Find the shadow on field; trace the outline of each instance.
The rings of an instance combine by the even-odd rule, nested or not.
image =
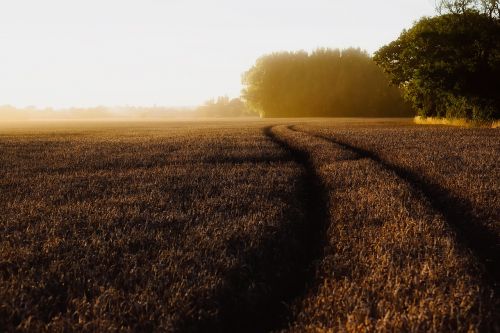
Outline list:
[[[421,192],[431,205],[433,209],[441,213],[447,222],[455,231],[460,242],[470,249],[486,270],[486,281],[492,285],[497,296],[500,295],[500,242],[495,235],[488,230],[478,219],[471,214],[473,208],[471,204],[458,198],[442,187],[438,184],[429,182],[422,176],[413,172],[391,163],[383,159],[375,153],[334,138],[326,135],[312,133],[308,133],[312,136],[323,139],[343,147],[363,157],[371,159],[385,168],[393,172],[399,177],[406,181],[415,189]],[[289,129],[299,132],[294,126],[288,126]]]
[[[275,136],[270,127],[266,127],[263,132],[268,138],[278,145],[297,163],[303,168],[302,176],[299,180],[299,190],[296,198],[285,198],[294,203],[295,209],[288,211],[279,227],[275,230],[252,251],[242,254],[236,268],[225,275],[225,286],[209,297],[198,301],[214,303],[218,313],[210,318],[187,319],[181,320],[178,326],[179,331],[188,332],[265,332],[287,328],[291,316],[290,305],[292,301],[304,295],[313,279],[315,262],[321,257],[325,242],[327,222],[327,194],[311,163],[308,153],[293,149],[285,142]],[[233,247],[238,248],[237,239]]]

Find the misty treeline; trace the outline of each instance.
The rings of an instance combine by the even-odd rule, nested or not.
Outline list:
[[[147,118],[159,118],[188,117],[195,116],[194,109],[189,107],[165,107],[159,106],[145,107],[125,106],[109,107],[101,106],[85,108],[78,108],[74,107],[70,108],[55,109],[51,108],[39,108],[32,106],[23,108],[19,108],[9,105],[0,105],[0,121],[9,120],[19,121],[30,120],[78,120],[101,119],[125,119],[132,118],[136,119]]]
[[[242,80],[245,87],[242,92],[242,96],[251,109],[255,110],[265,117],[379,117],[408,116],[413,114],[411,108],[405,104],[397,87],[391,86],[387,75],[375,63],[366,52],[359,49],[352,48],[343,50],[335,49],[319,49],[311,53],[303,51],[275,53],[261,57],[252,68],[243,74]]]
[[[231,99],[226,96],[221,96],[216,99],[212,99],[208,101],[203,105],[197,108],[197,115],[204,117],[230,117],[251,116],[255,116],[257,115],[255,111],[247,107],[247,105],[239,98],[235,98]]]
[[[245,87],[242,92],[242,97],[252,109],[267,117],[322,116],[376,117],[409,116],[416,112],[423,117],[463,118],[478,121],[489,121],[499,119],[500,101],[500,0],[439,0],[436,7],[437,16],[421,18],[411,29],[403,31],[398,39],[378,50],[373,57],[358,49],[322,49],[309,53],[303,51],[273,53],[259,58],[253,67],[243,74],[242,81]]]
[[[429,117],[465,118],[475,121],[490,121],[500,118],[500,4],[498,0],[443,0],[438,3],[438,16],[421,18],[411,29],[403,31],[398,39],[380,49],[375,55],[374,60],[390,75],[392,82],[401,88],[406,98],[418,112],[420,116]]]

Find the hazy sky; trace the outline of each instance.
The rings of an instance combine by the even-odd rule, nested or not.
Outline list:
[[[372,52],[397,37],[403,28],[408,28],[418,17],[434,14],[434,0],[343,0],[310,0],[306,1],[284,0],[26,0],[0,0],[0,104],[64,107],[68,106],[121,105],[196,105],[212,97],[220,95],[239,96],[241,73],[250,67],[260,55],[279,50],[312,50],[318,47],[339,47],[358,46]]]

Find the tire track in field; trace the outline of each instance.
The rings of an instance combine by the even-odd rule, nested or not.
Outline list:
[[[296,130],[293,125],[274,127],[273,132],[292,147],[308,152],[309,162],[329,192],[330,200],[329,226],[334,229],[328,230],[329,242],[325,246],[319,269],[337,267],[341,269],[331,276],[335,282],[327,286],[328,277],[322,284],[323,276],[330,276],[330,271],[319,271],[310,278],[310,287],[302,298],[297,297],[291,328],[299,330],[304,327],[342,327],[341,320],[348,320],[343,314],[364,315],[359,310],[365,306],[363,298],[350,302],[354,295],[368,295],[368,299],[381,301],[380,314],[386,314],[378,318],[375,312],[371,312],[366,319],[386,322],[388,312],[395,313],[394,328],[411,313],[416,315],[408,328],[420,325],[426,311],[436,311],[431,304],[424,305],[426,300],[434,299],[434,290],[438,293],[436,301],[445,304],[459,304],[460,313],[471,313],[471,323],[479,317],[478,326],[486,329],[494,326],[496,303],[492,286],[479,266],[480,262],[471,250],[464,247],[444,215],[433,206],[432,202],[419,188],[383,163],[382,159],[337,142],[327,137],[316,136],[306,130]],[[386,206],[387,221],[397,228],[393,236],[411,236],[394,243],[389,239],[374,237],[389,246],[374,247],[374,256],[368,253],[366,261],[361,257],[366,247],[358,235],[372,236],[373,229],[369,227],[356,227],[356,220],[365,212],[351,214],[349,210],[337,210],[336,206],[347,202],[349,207],[357,207],[357,202],[383,204],[384,198],[394,199],[397,204]],[[371,281],[371,274],[357,269],[355,265],[349,266],[349,258],[357,258],[364,268],[375,267],[379,258],[385,257],[386,253],[404,261],[405,266],[383,266],[389,268],[401,269],[402,281],[396,277],[381,270]],[[413,277],[420,274],[419,268],[411,263],[416,257],[420,258],[420,244],[425,250],[423,257],[431,260],[429,267],[436,268],[436,280],[424,278],[425,284],[421,293],[413,291]],[[456,266],[447,262],[445,267],[455,269],[440,269],[439,257],[446,253],[452,253],[464,265]],[[399,280],[411,288],[403,298],[406,305],[401,305],[397,294]],[[415,222],[408,225],[409,230],[401,222],[398,208],[402,208]],[[438,244],[430,238],[421,242],[411,242],[415,235],[423,236],[425,231],[438,237]],[[455,311],[443,312],[443,322],[451,318],[452,323],[459,318]],[[382,194],[369,197],[366,202],[361,196],[379,188]],[[342,279],[342,267],[350,267],[347,272],[353,272],[352,278]],[[424,304],[423,308],[415,313],[407,304]],[[365,172],[372,173],[374,185],[365,181]],[[379,216],[368,209],[369,217],[374,217],[375,227],[382,226],[376,223]],[[437,226],[429,225],[429,218],[436,218]],[[351,228],[352,220],[355,233],[342,232]],[[323,300],[331,300],[333,307],[323,304]],[[458,290],[456,294],[446,295],[451,290]],[[351,187],[357,195],[350,196]],[[472,291],[473,296],[468,297],[468,289]],[[463,287],[462,282],[468,282],[469,286]],[[462,315],[461,320],[470,320]],[[339,312],[332,315],[332,309]],[[382,243],[369,243],[373,246]],[[400,244],[406,244],[400,250]],[[483,318],[486,324],[480,324]]]
[[[264,133],[268,138],[290,154],[293,160],[304,168],[304,175],[302,181],[302,192],[300,196],[301,201],[304,202],[304,222],[300,231],[300,236],[304,254],[303,262],[301,264],[301,269],[292,275],[284,278],[292,281],[291,286],[279,302],[282,306],[275,308],[275,313],[271,314],[273,321],[267,325],[266,330],[272,331],[286,328],[291,320],[290,306],[293,301],[303,296],[311,287],[314,280],[315,266],[323,255],[323,251],[327,243],[326,232],[329,223],[328,210],[328,196],[327,191],[313,165],[309,151],[297,149],[276,135],[273,131],[273,126],[264,127]]]
[[[283,160],[296,162],[303,170],[301,179],[298,180],[300,190],[295,201],[304,204],[297,208],[297,212],[290,212],[283,224],[255,249],[243,255],[241,261],[252,265],[242,268],[238,267],[224,275],[229,282],[209,298],[211,302],[216,303],[217,315],[205,320],[189,320],[181,319],[175,330],[186,332],[265,332],[276,331],[287,328],[292,318],[291,308],[292,302],[304,296],[313,282],[315,263],[321,258],[326,238],[326,229],[328,221],[327,196],[326,191],[311,162],[309,153],[292,147],[273,133],[272,126],[263,128],[263,133],[267,138],[287,152],[290,158]],[[248,294],[249,283],[257,284],[258,293]]]
[[[288,129],[301,133],[305,133],[314,137],[319,138],[340,146],[362,157],[370,159],[382,166],[384,168],[394,173],[400,178],[405,181],[425,198],[434,210],[440,213],[448,224],[454,229],[459,242],[466,246],[480,262],[486,272],[485,281],[492,286],[496,296],[500,295],[500,242],[495,235],[485,227],[471,214],[464,214],[464,211],[468,212],[473,211],[471,207],[454,196],[444,188],[438,184],[430,182],[420,175],[416,173],[394,164],[384,159],[376,153],[348,143],[330,136],[298,130],[295,125],[289,125]]]

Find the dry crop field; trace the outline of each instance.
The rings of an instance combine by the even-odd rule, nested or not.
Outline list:
[[[209,331],[357,332],[370,331],[500,331],[499,306],[500,228],[499,129],[465,129],[440,126],[416,126],[407,121],[348,120],[277,120],[258,121],[197,121],[117,123],[64,123],[39,126],[0,128],[0,331],[122,331],[204,332]]]

